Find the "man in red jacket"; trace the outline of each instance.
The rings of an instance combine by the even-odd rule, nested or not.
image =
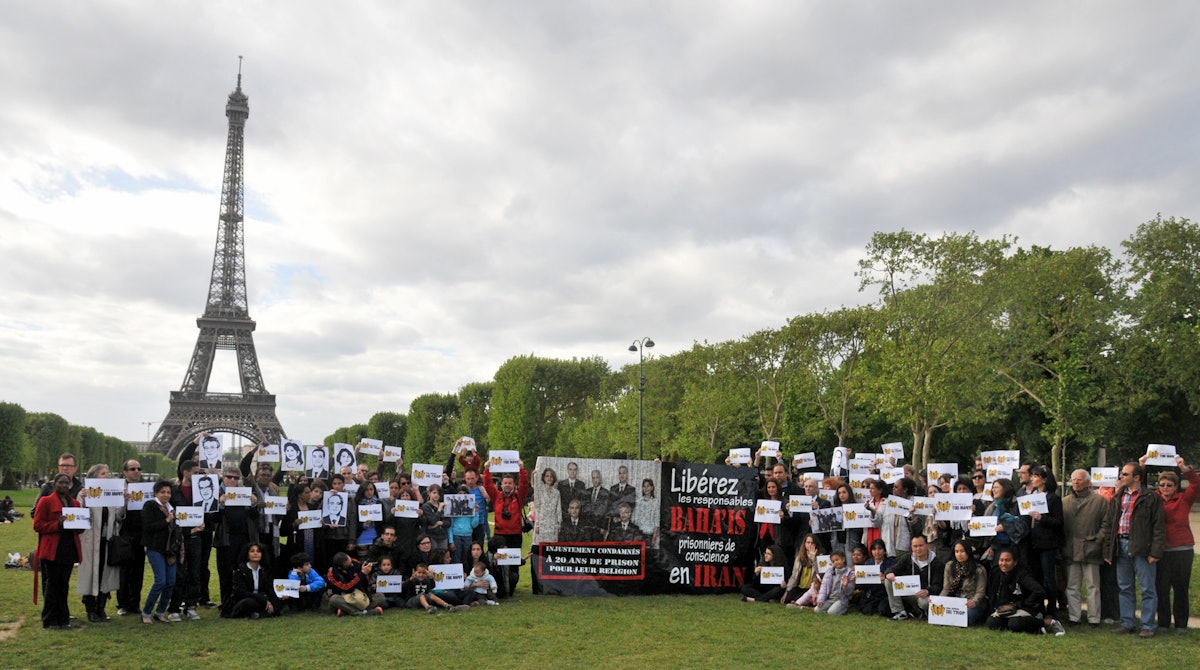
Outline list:
[[[499,490],[494,484],[490,468],[490,459],[484,468],[484,486],[493,504],[495,537],[503,539],[506,547],[522,548],[523,544],[523,519],[522,510],[530,492],[528,472],[520,460],[519,483],[512,473],[503,473]],[[509,586],[510,592],[515,589],[519,576],[519,566],[508,566],[510,579]]]

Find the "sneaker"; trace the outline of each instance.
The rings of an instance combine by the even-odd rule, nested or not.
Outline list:
[[[174,612],[167,615],[167,621],[174,623],[175,622],[181,622],[182,620],[179,613]]]
[[[133,613],[123,608],[118,608],[117,613],[118,617],[123,617],[131,614]]]
[[[436,614],[437,612],[437,608],[431,605],[430,605],[426,607],[426,611],[431,614]]]
[[[188,608],[185,612],[186,618],[190,620],[200,620],[201,618],[198,614],[195,608]]]
[[[378,607],[371,608],[366,611],[366,615],[377,616],[383,616],[383,611],[382,607]]]
[[[1138,634],[1139,637],[1144,639],[1153,638],[1156,634],[1155,630],[1143,628]]]
[[[487,600],[485,605],[494,606],[498,606],[499,602],[495,600]],[[1181,631],[1187,629],[1177,629]]]
[[[260,618],[260,614],[257,612],[252,612],[249,618],[253,620],[256,620]]]
[[[902,610],[902,611],[892,616],[891,619],[893,621],[901,621],[909,619],[910,617],[906,611]]]
[[[1066,631],[1061,622],[1056,619],[1051,619],[1047,629],[1056,636],[1065,636]]]

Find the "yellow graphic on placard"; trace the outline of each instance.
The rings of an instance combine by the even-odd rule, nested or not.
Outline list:
[[[440,582],[444,580],[444,574],[440,572],[435,572],[433,575],[434,579],[436,582]]]
[[[1102,473],[1098,472],[1094,472],[1092,476],[1093,481],[1100,481],[1104,478],[1103,477]]]
[[[867,577],[866,572],[862,570],[858,570],[860,571],[856,571],[856,579],[862,579]]]
[[[98,487],[88,487],[87,492],[87,497],[94,497],[99,498],[102,494],[102,490]]]
[[[267,450],[264,448],[260,448],[258,451],[258,458],[262,458],[267,456]],[[278,587],[276,588],[280,589],[283,587]]]
[[[237,499],[237,494],[233,492],[227,492],[225,495],[225,499],[228,501],[233,501]]]
[[[944,616],[946,611],[944,605],[932,604],[930,606],[930,614],[937,616]]]
[[[129,494],[130,500],[137,502],[142,501],[145,495],[144,491],[131,491]]]
[[[979,522],[969,522],[969,530],[981,530],[983,525]]]
[[[276,584],[275,586],[275,590],[280,593],[282,593],[285,589],[284,585],[282,584]]]
[[[360,520],[366,520],[369,512],[366,508],[360,508],[358,509]]]
[[[766,514],[766,508],[763,506],[758,506],[756,509],[757,514],[761,516],[762,515]]]
[[[988,470],[988,477],[991,478],[995,478],[997,474],[997,470],[993,468]]]
[[[495,466],[501,465],[503,462],[502,458],[497,456],[488,458],[490,465]]]
[[[366,448],[370,446],[368,443],[364,442],[360,442],[357,446],[358,449],[361,449]]]
[[[1158,458],[1159,454],[1158,450],[1154,449],[1152,449],[1147,451],[1147,457],[1150,458]]]
[[[935,503],[935,510],[942,512],[949,512],[951,509],[951,503],[946,501],[939,501]]]
[[[378,578],[377,585],[379,587],[386,587],[390,585],[390,582],[385,578]]]
[[[893,509],[899,508],[898,507],[898,503],[894,500],[889,498],[887,502],[888,506]]]
[[[426,475],[425,470],[413,470],[413,479],[424,479]]]
[[[848,510],[844,512],[844,519],[849,521],[855,520],[857,516],[856,511]]]
[[[184,521],[188,520],[189,516],[188,512],[181,511],[177,515],[177,520]]]
[[[1020,506],[1021,510],[1026,511],[1032,509],[1032,503],[1029,501],[1021,501]]]

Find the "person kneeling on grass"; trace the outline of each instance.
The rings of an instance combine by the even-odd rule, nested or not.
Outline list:
[[[288,574],[288,579],[300,581],[299,591],[301,596],[297,599],[288,598],[289,610],[294,613],[301,611],[316,610],[320,609],[325,582],[311,564],[311,559],[304,551],[293,555],[291,559],[292,570]]]
[[[359,562],[350,558],[345,552],[339,552],[334,555],[326,580],[332,596],[328,600],[337,617],[353,615],[382,615],[382,599],[376,596],[378,603],[367,594],[368,577],[373,567],[369,564],[364,566]]]
[[[498,605],[496,594],[496,579],[488,573],[486,564],[482,561],[477,561],[465,579],[465,586],[463,592],[463,603],[467,605],[479,605],[483,603],[490,605]]]
[[[263,545],[253,542],[244,546],[240,553],[237,567],[233,570],[229,597],[223,604],[220,616],[224,618],[246,618],[257,619],[263,616],[276,616],[280,611],[280,603],[276,597],[268,571],[264,569],[262,562],[264,551]]]
[[[456,609],[433,592],[436,583],[429,573],[428,566],[423,563],[418,563],[415,568],[412,577],[403,585],[404,592],[407,597],[407,607],[411,609],[424,609],[430,613],[436,613],[440,607],[450,612]]]
[[[1014,548],[1004,547],[998,551],[997,564],[990,575],[988,591],[990,604],[996,608],[985,623],[989,629],[1035,634],[1044,633],[1043,610],[1045,592],[1040,583],[1019,566]],[[1051,628],[1056,635],[1066,631],[1052,619]]]

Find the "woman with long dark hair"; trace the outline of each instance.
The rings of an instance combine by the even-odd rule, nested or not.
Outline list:
[[[969,627],[975,625],[986,617],[987,571],[983,566],[976,562],[971,544],[964,539],[958,539],[952,545],[952,557],[945,563],[943,586],[940,596],[962,598],[967,598],[967,621]]]

